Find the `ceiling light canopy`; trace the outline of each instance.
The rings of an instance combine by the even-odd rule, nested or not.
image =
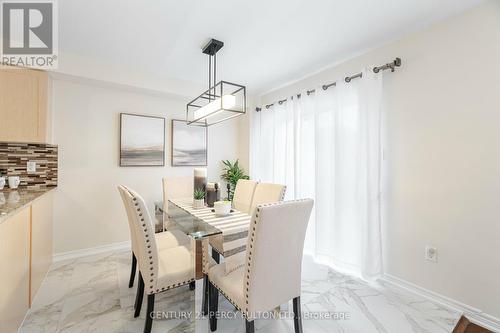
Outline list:
[[[208,78],[209,80],[208,89],[200,95],[187,104],[186,111],[186,120],[188,124],[207,127],[238,116],[246,113],[246,88],[245,86],[220,80],[217,84],[216,77],[217,64],[216,53],[221,49],[224,44],[220,41],[212,39],[201,51],[209,56],[209,73]]]

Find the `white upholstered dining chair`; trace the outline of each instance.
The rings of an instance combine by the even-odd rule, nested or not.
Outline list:
[[[133,287],[137,268],[137,255],[138,251],[137,238],[135,234],[133,225],[134,221],[133,210],[127,203],[126,198],[127,188],[124,186],[117,186],[126,211],[130,234],[132,254],[131,271],[129,281],[129,288]],[[155,233],[154,235],[159,250],[162,250],[182,245],[190,245],[190,238],[184,233],[178,230],[173,230],[169,231],[165,231],[160,233]]]
[[[255,189],[250,208],[249,214],[253,214],[253,212],[258,205],[277,202],[279,201],[283,201],[285,196],[286,191],[286,187],[285,185],[270,183],[258,183]]]
[[[286,189],[285,185],[269,183],[255,183],[255,188],[251,197],[251,202],[248,206],[247,204],[248,210],[245,212],[251,216],[256,207],[261,204],[275,203],[276,202],[283,201],[285,195]],[[223,252],[223,240],[222,235],[218,235],[210,238],[210,244],[212,248],[212,257],[216,263],[220,263],[220,256]],[[242,188],[248,193],[250,192],[249,190],[250,184],[245,184]],[[247,199],[251,196],[246,194]],[[236,190],[235,193],[236,196]]]
[[[211,331],[216,331],[217,325],[218,295],[220,291],[243,315],[246,320],[246,333],[254,333],[254,322],[259,313],[269,311],[293,298],[294,323],[295,333],[302,333],[302,326],[300,305],[301,283],[301,269],[303,249],[306,230],[314,201],[310,199],[297,200],[267,204],[257,206],[253,214],[249,232],[245,265],[227,274],[224,264],[215,265],[209,269],[208,275],[209,279],[210,327]]]
[[[233,198],[233,208],[238,211],[249,214],[254,193],[257,182],[252,180],[239,179],[236,185]]]
[[[150,214],[142,197],[132,190],[120,185],[119,189],[122,194],[132,220],[132,227],[131,234],[135,234],[136,255],[139,268],[139,287],[136,297],[134,317],[138,317],[141,311],[143,296],[145,292],[147,295],[147,311],[144,332],[147,333],[151,332],[154,313],[154,302],[156,294],[174,288],[182,286],[195,281],[194,258],[190,245],[182,245],[159,250],[159,246]]]
[[[239,179],[236,185],[233,197],[233,208],[238,211],[248,214],[250,214],[250,210],[255,189],[257,182],[252,180]],[[223,252],[223,235],[221,234],[210,237],[209,242],[212,249],[212,258],[214,262],[218,264],[220,261],[220,256]],[[207,313],[208,309],[208,279],[205,275],[204,285],[202,313],[203,315]]]
[[[162,179],[163,189],[163,208],[164,212],[168,212],[168,200],[175,198],[192,198],[193,196],[194,180],[193,176],[184,176],[182,177],[165,177]]]

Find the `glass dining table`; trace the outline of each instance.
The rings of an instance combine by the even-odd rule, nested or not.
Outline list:
[[[223,233],[222,231],[208,223],[198,218],[169,201],[168,204],[168,210],[165,215],[163,201],[155,202],[155,214],[157,221],[161,224],[163,228],[162,230],[166,230],[174,228],[182,231],[187,235],[191,237],[195,240],[198,240]]]
[[[208,237],[222,234],[222,231],[208,223],[198,218],[169,201],[167,212],[164,212],[164,206],[162,201],[155,202],[155,216],[158,223],[157,231],[176,229],[180,230],[191,237],[195,256],[195,275],[196,279],[202,279],[204,275],[202,270],[203,260],[203,250],[204,246],[203,242],[208,242]]]

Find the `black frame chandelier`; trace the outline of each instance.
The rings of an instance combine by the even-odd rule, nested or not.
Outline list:
[[[221,80],[217,83],[216,79],[217,61],[216,53],[223,47],[224,43],[215,39],[211,39],[209,43],[202,49],[203,53],[208,55],[209,61],[208,89],[186,105],[186,124],[207,127],[244,114],[246,113],[246,87],[241,85]]]

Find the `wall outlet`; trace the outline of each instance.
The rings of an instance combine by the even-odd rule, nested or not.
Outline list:
[[[425,259],[432,262],[437,263],[437,257],[438,255],[437,248],[429,245],[428,244],[425,248]]]
[[[27,172],[30,173],[36,172],[36,161],[28,161],[27,164]]]

